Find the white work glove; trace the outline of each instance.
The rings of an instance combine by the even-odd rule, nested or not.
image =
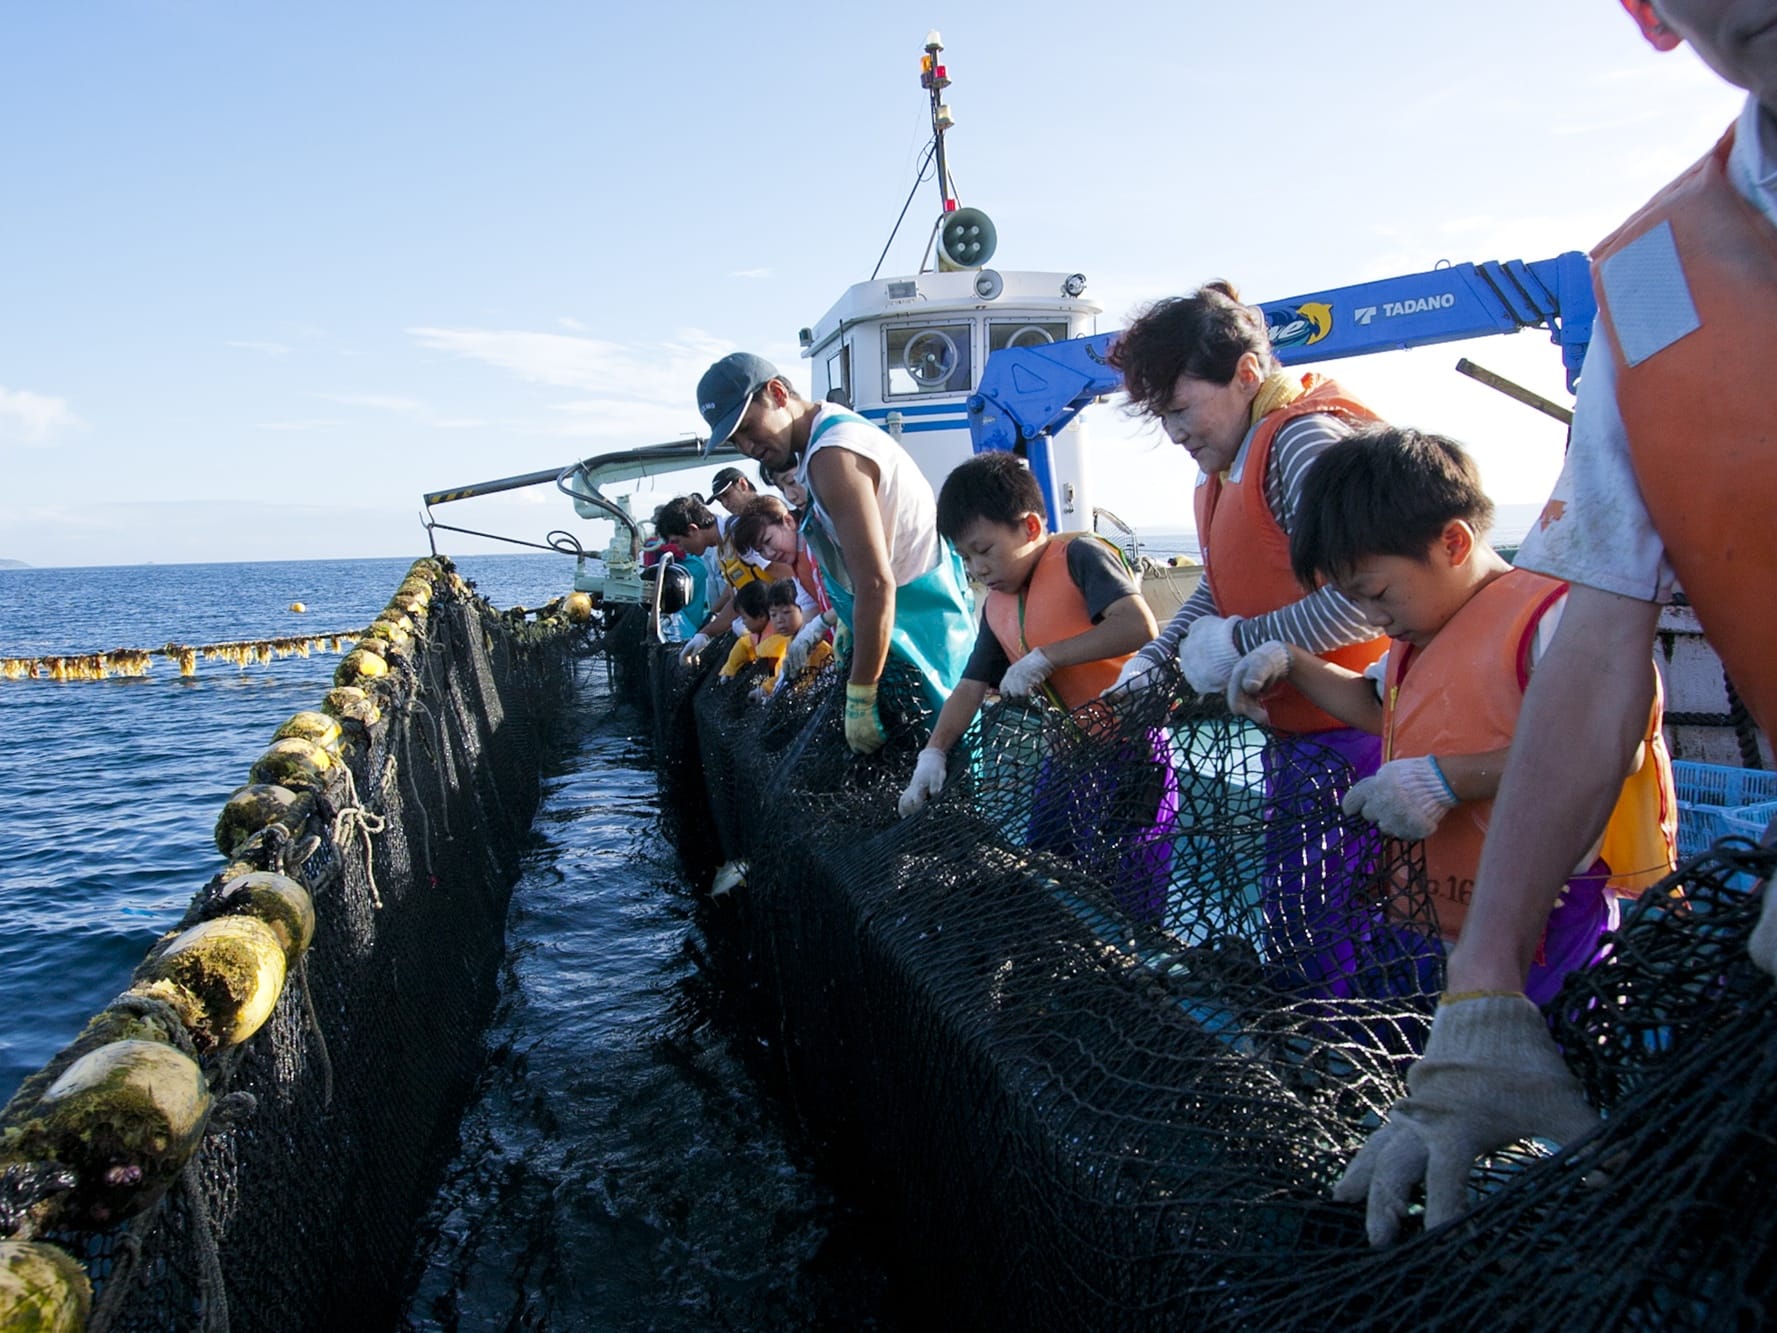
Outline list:
[[[1487,994],[1441,1002],[1422,1058],[1407,1072],[1409,1095],[1392,1106],[1389,1120],[1369,1137],[1332,1190],[1338,1202],[1367,1201],[1366,1229],[1372,1246],[1392,1243],[1407,1211],[1411,1186],[1423,1179],[1426,1190],[1425,1225],[1428,1231],[1464,1213],[1468,1178],[1476,1158],[1520,1139],[1535,1137],[1566,1145],[1582,1137],[1600,1123],[1551,1038],[1540,1011],[1523,995]]]
[[[947,760],[945,752],[929,747],[920,750],[911,780],[898,801],[898,812],[903,819],[921,809],[942,790],[946,778]]]
[[[712,641],[710,636],[700,630],[687,642],[681,652],[680,657],[681,662],[688,666],[695,665],[702,652],[709,646]]]
[[[769,699],[770,693],[763,683],[752,688],[748,693],[748,697],[751,702],[758,704],[763,704]]]
[[[827,627],[823,617],[816,616],[801,627],[786,649],[780,673],[780,680],[793,680],[801,675],[806,667],[809,655],[815,646],[824,638]]]
[[[1763,895],[1759,920],[1748,940],[1748,952],[1755,964],[1768,973],[1777,975],[1777,908],[1772,907],[1777,894],[1777,875],[1765,881],[1760,891]],[[1772,845],[1777,839],[1777,817],[1774,817],[1761,840],[1764,845]]]
[[[1432,755],[1391,761],[1382,765],[1376,774],[1354,784],[1341,803],[1344,814],[1368,819],[1387,835],[1415,841],[1431,835],[1447,811],[1460,804]]]
[[[1231,672],[1226,691],[1227,702],[1231,711],[1261,723],[1269,723],[1268,715],[1259,697],[1278,682],[1288,678],[1293,656],[1290,646],[1280,641],[1272,640],[1263,643],[1239,659]]]
[[[1161,670],[1162,663],[1158,662],[1152,657],[1138,652],[1125,662],[1113,684],[1104,691],[1101,697],[1110,698],[1139,695],[1149,687],[1155,674]]]
[[[1024,698],[1040,686],[1051,675],[1055,668],[1040,647],[1032,650],[1008,667],[999,686],[1000,695],[1009,698]]]
[[[1762,889],[1763,897],[1759,920],[1748,940],[1748,952],[1753,962],[1767,973],[1777,976],[1777,910],[1772,906],[1777,897],[1777,877],[1764,882]]]
[[[1214,693],[1223,691],[1240,656],[1234,637],[1235,627],[1242,617],[1203,616],[1192,623],[1178,649],[1178,660],[1188,683],[1199,693]]]

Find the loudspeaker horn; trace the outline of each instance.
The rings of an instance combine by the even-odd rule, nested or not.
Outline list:
[[[940,223],[937,247],[938,263],[941,272],[980,268],[991,260],[997,245],[997,230],[986,213],[976,208],[964,207],[944,215]]]

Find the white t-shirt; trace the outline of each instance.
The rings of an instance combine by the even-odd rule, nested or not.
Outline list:
[[[863,420],[836,421],[798,459],[796,480],[808,488],[815,518],[835,545],[839,544],[829,515],[808,475],[808,463],[818,452],[831,448],[847,449],[874,463],[879,473],[875,493],[888,549],[889,567],[896,586],[904,586],[937,567],[941,545],[936,526],[936,505],[932,488],[908,453],[886,432]],[[823,415],[830,411],[846,411],[824,403],[817,406],[813,426],[818,429]]]
[[[1516,565],[1588,587],[1663,605],[1673,599],[1674,575],[1635,478],[1615,392],[1615,350],[1602,320],[1598,323],[1588,348],[1566,462],[1542,516],[1519,549]],[[1739,119],[1728,165],[1729,180],[1777,229],[1777,165],[1761,136],[1762,110],[1756,98],[1749,96]]]

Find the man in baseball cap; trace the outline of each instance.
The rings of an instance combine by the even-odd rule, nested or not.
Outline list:
[[[752,481],[737,467],[729,466],[721,469],[712,479],[708,499],[721,505],[733,516],[743,504],[756,493]]]
[[[814,520],[807,533],[837,618],[850,628],[853,646],[846,693],[845,738],[852,751],[871,754],[887,741],[877,702],[878,686],[891,650],[920,672],[931,707],[939,707],[962,674],[974,637],[974,621],[960,559],[936,531],[936,503],[930,484],[898,442],[857,413],[833,404],[808,402],[765,358],[736,352],[711,365],[698,384],[698,408],[710,430],[710,447],[731,442],[739,452],[778,473],[789,473],[810,492]],[[823,617],[807,623],[786,656],[784,670],[793,676],[816,637],[826,633]]]
[[[709,368],[699,382],[697,393],[699,410],[709,427],[708,447],[712,449],[729,441],[758,390],[772,380],[781,380],[782,376],[770,362],[754,354],[737,352],[724,357]]]

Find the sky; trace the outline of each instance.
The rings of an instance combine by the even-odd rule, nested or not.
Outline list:
[[[794,337],[876,264],[930,135],[917,67],[928,27],[942,30],[955,126],[946,143],[961,201],[987,210],[1000,230],[994,268],[1083,271],[1109,331],[1145,302],[1225,276],[1256,302],[1470,259],[1541,259],[1592,245],[1715,139],[1742,101],[1688,51],[1653,53],[1613,0],[1369,0],[1212,5],[1183,0],[1111,7],[970,0],[917,13],[902,4],[337,0],[281,5],[161,0],[52,4],[7,0],[0,16],[0,556],[41,566],[423,555],[421,494],[700,432],[692,391],[708,362],[735,348],[761,352],[808,385]],[[1536,503],[1559,471],[1563,429],[1451,370],[1462,355],[1565,402],[1558,350],[1535,332],[1338,363],[1337,376],[1388,418],[1468,441],[1497,502]],[[1187,530],[1194,469],[1182,452],[1105,404],[1089,413],[1101,503],[1147,529]],[[438,508],[439,520],[539,541],[554,527],[601,545],[609,529],[583,522],[547,487]],[[914,272],[938,203],[928,183],[889,253],[882,276]],[[441,533],[448,554],[515,548]]]

